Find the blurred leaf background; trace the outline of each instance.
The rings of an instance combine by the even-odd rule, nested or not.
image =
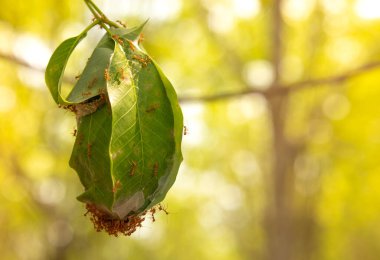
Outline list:
[[[161,214],[153,224],[149,219],[140,230],[130,237],[112,237],[94,230],[90,221],[83,216],[85,209],[75,198],[83,189],[76,174],[67,166],[74,140],[71,133],[75,127],[75,116],[56,107],[44,83],[44,69],[53,50],[64,39],[78,34],[90,21],[92,17],[82,1],[27,1],[1,1],[0,21],[0,250],[2,259],[283,259],[380,259],[380,170],[378,163],[380,152],[380,111],[378,107],[380,95],[380,2],[375,0],[199,0],[192,1],[176,0],[100,0],[96,2],[109,17],[126,21],[128,28],[150,18],[145,30],[144,47],[162,66],[181,97],[185,123],[188,129],[183,144],[184,159],[177,180],[164,202],[170,215]],[[79,47],[70,61],[66,76],[72,79],[80,72],[103,32],[96,28]],[[332,79],[336,74],[345,76],[319,84],[304,84],[296,90],[278,91],[279,86],[291,88],[293,83],[315,79]],[[197,98],[234,92],[252,92],[247,94],[207,101]],[[354,77],[348,73],[358,68]],[[281,94],[267,94],[273,89]],[[374,62],[373,66],[361,66]]]

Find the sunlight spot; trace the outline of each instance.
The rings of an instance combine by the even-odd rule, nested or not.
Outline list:
[[[313,9],[315,4],[315,0],[306,0],[308,1],[302,0],[288,0],[284,2],[283,10],[284,17],[292,21],[299,21],[307,19],[310,15]]]
[[[323,111],[325,115],[329,118],[333,120],[340,120],[346,117],[350,111],[350,103],[346,96],[339,94],[335,94],[329,95],[323,103]]]
[[[233,0],[233,7],[234,15],[237,17],[241,18],[246,19],[256,16],[260,11],[260,2],[257,0]]]
[[[220,190],[219,195],[215,196],[218,202],[222,209],[229,211],[236,210],[240,208],[242,206],[243,202],[243,197],[244,197],[240,187],[236,185],[230,184],[225,184],[220,187]]]
[[[221,4],[215,4],[214,6],[209,9],[208,21],[208,25],[211,30],[216,32],[219,33],[226,33],[230,31],[234,26],[235,21],[233,15],[228,7]]]
[[[100,5],[101,9],[111,17],[117,16],[123,18],[132,16],[136,16],[141,17],[144,19],[160,20],[161,21],[170,20],[176,17],[180,12],[182,8],[182,0],[145,0],[143,1],[117,1],[117,4],[111,1],[105,1],[103,7]]]
[[[39,201],[45,204],[50,205],[54,205],[59,203],[64,199],[66,192],[66,188],[64,184],[60,181],[55,179],[49,178],[51,179],[45,179],[38,183],[37,186],[37,197]]]
[[[219,207],[213,202],[209,202],[200,206],[200,210],[198,210],[198,221],[203,227],[208,229],[211,228],[219,226],[223,221],[222,216],[223,216],[223,212],[220,207]]]
[[[231,169],[235,172],[238,179],[241,184],[246,185],[253,185],[257,184],[260,180],[261,170],[255,155],[251,151],[245,150],[239,150],[233,154],[230,164]]]
[[[32,66],[37,68],[41,68],[41,69],[45,68],[48,62],[51,55],[50,49],[37,37],[30,34],[24,34],[17,37],[14,45],[13,52],[16,57],[25,61]]]
[[[326,12],[333,14],[340,14],[345,12],[347,7],[347,1],[345,0],[322,0],[322,5]]]
[[[197,194],[215,202],[216,201],[223,210],[235,210],[239,208],[243,205],[243,201],[244,197],[240,187],[236,185],[230,183],[222,174],[222,172],[210,171],[204,171],[201,176],[198,180],[197,186]],[[212,184],[212,186],[209,185]]]
[[[45,84],[44,74],[41,72],[37,72],[34,70],[27,68],[20,67],[19,69],[18,67],[18,76],[20,80],[25,86],[37,89],[44,89],[44,91],[46,87]]]
[[[351,66],[352,63],[356,63],[360,59],[362,52],[362,46],[356,41],[352,39],[348,38],[337,38],[328,46],[327,50],[329,57],[342,64],[342,65]]]
[[[15,92],[11,89],[7,87],[0,86],[0,112],[8,112],[14,108],[16,104],[16,96]]]
[[[367,19],[379,19],[380,17],[380,1],[378,0],[359,0],[356,2],[355,9],[356,13],[360,18]]]
[[[266,101],[262,96],[258,95],[248,95],[250,96],[245,96],[237,99],[233,99],[228,103],[227,112],[228,119],[233,123],[238,124],[242,124],[246,123],[251,120],[257,118],[261,116],[265,113],[266,107]]]
[[[262,89],[263,90],[269,88],[273,81],[274,77],[273,73],[273,69],[271,63],[265,60],[255,60],[245,64],[243,71],[243,76],[245,80],[248,85],[253,86],[258,89]]]

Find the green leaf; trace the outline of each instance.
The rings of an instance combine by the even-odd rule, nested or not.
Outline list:
[[[61,95],[61,86],[62,80],[67,63],[70,56],[75,48],[79,43],[86,35],[86,33],[81,33],[79,36],[73,37],[66,40],[59,45],[52,55],[47,66],[45,74],[45,80],[53,98],[57,104],[69,104]]]
[[[107,88],[108,102],[106,106],[98,100],[92,100],[81,105],[96,106],[97,110],[91,114],[78,117],[78,133],[70,161],[70,165],[76,170],[86,191],[78,199],[86,203],[96,205],[111,216],[126,220],[127,216],[139,214],[163,200],[176,177],[179,166],[182,160],[181,145],[183,122],[182,115],[173,87],[158,67],[148,55],[126,44],[122,46],[116,42],[108,70]]]
[[[105,69],[109,67],[110,58],[114,49],[114,40],[106,33],[95,48],[85,68],[78,81],[68,96],[67,100],[72,103],[80,103],[92,98],[102,93],[106,93],[106,82],[104,77]],[[114,28],[110,29],[112,33],[130,41],[136,40],[140,34],[147,21],[138,26],[130,29],[122,28]]]
[[[81,117],[77,117],[77,127],[78,127],[76,139],[70,160],[70,166],[76,170],[86,191],[78,199],[83,202],[88,203],[92,203],[96,201],[98,205],[105,209],[107,208],[111,208],[113,202],[112,181],[110,173],[111,169],[111,164],[109,154],[109,142],[111,135],[111,126],[112,120],[108,106],[99,104],[101,107],[94,113]],[[96,106],[96,102],[86,104],[89,106]]]

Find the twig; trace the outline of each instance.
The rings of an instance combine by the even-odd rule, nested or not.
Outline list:
[[[20,66],[36,71],[41,73],[45,73],[45,68],[36,67],[21,59],[13,55],[0,52],[0,59],[3,60],[7,61]],[[70,77],[64,76],[63,79],[64,82],[69,84],[73,84],[76,82]]]
[[[40,68],[33,66],[25,61],[20,59],[13,55],[9,54],[7,54],[0,52],[0,59],[5,60],[10,62],[21,66],[24,67],[37,71],[44,73],[45,71],[45,69],[44,68]]]
[[[344,73],[333,76],[296,82],[291,84],[279,85],[275,88],[270,88],[267,90],[260,90],[253,88],[255,87],[248,86],[247,89],[242,90],[233,92],[229,92],[212,95],[204,96],[184,96],[180,97],[180,102],[206,102],[215,101],[223,99],[232,98],[250,94],[257,94],[269,97],[280,95],[285,95],[290,93],[296,91],[304,89],[313,88],[322,85],[328,85],[332,86],[352,78],[360,75],[371,70],[380,68],[380,61],[375,61],[373,62],[367,63],[357,68]]]

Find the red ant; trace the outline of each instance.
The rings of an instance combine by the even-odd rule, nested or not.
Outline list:
[[[117,41],[120,45],[123,45],[124,44],[122,40],[123,39],[119,39],[121,38],[117,35],[112,35],[112,38]]]
[[[157,162],[156,162],[153,167],[153,174],[156,178],[158,175],[158,168],[159,166]]]
[[[88,86],[89,89],[93,87],[96,83],[98,79],[97,78],[96,76],[95,78],[93,78],[90,82]]]
[[[156,103],[158,104],[153,104],[148,107],[145,111],[148,113],[152,112],[158,109],[160,105],[161,104]]]
[[[132,161],[131,165],[132,163],[132,166],[130,172],[130,176],[134,176],[137,166],[137,163],[134,161]]]
[[[126,28],[126,24],[119,20],[116,21],[116,22],[123,26],[125,28]]]
[[[129,46],[132,51],[135,51],[135,47],[133,43],[132,42],[128,40]]]
[[[142,32],[139,36],[138,41],[139,46],[144,40],[145,38],[144,39],[144,35]]]
[[[89,159],[91,156],[91,152],[92,144],[87,144],[87,155]]]
[[[154,207],[149,210],[149,211],[151,215],[152,219],[152,222],[155,222],[155,218],[154,215],[156,212],[156,208]]]
[[[167,216],[169,213],[166,209],[168,208],[164,208],[161,204],[158,204],[158,208],[160,211],[164,211],[166,214]]]
[[[114,193],[118,192],[116,191],[119,190],[121,186],[121,182],[118,180],[117,180],[114,185],[112,189],[112,192]]]
[[[91,95],[92,94],[89,90],[88,92],[83,92],[82,95],[83,97],[87,97]]]
[[[142,63],[143,68],[144,67],[147,66],[147,65],[149,61],[149,59],[147,58],[144,59],[143,57],[137,55],[133,55],[132,59],[133,58],[137,60]]]
[[[104,73],[104,77],[106,81],[109,81],[110,79],[110,75],[108,69],[105,69]]]
[[[119,68],[118,73],[119,71],[120,77],[120,79],[123,80],[127,78],[127,77],[124,72],[124,69],[123,68]]]

